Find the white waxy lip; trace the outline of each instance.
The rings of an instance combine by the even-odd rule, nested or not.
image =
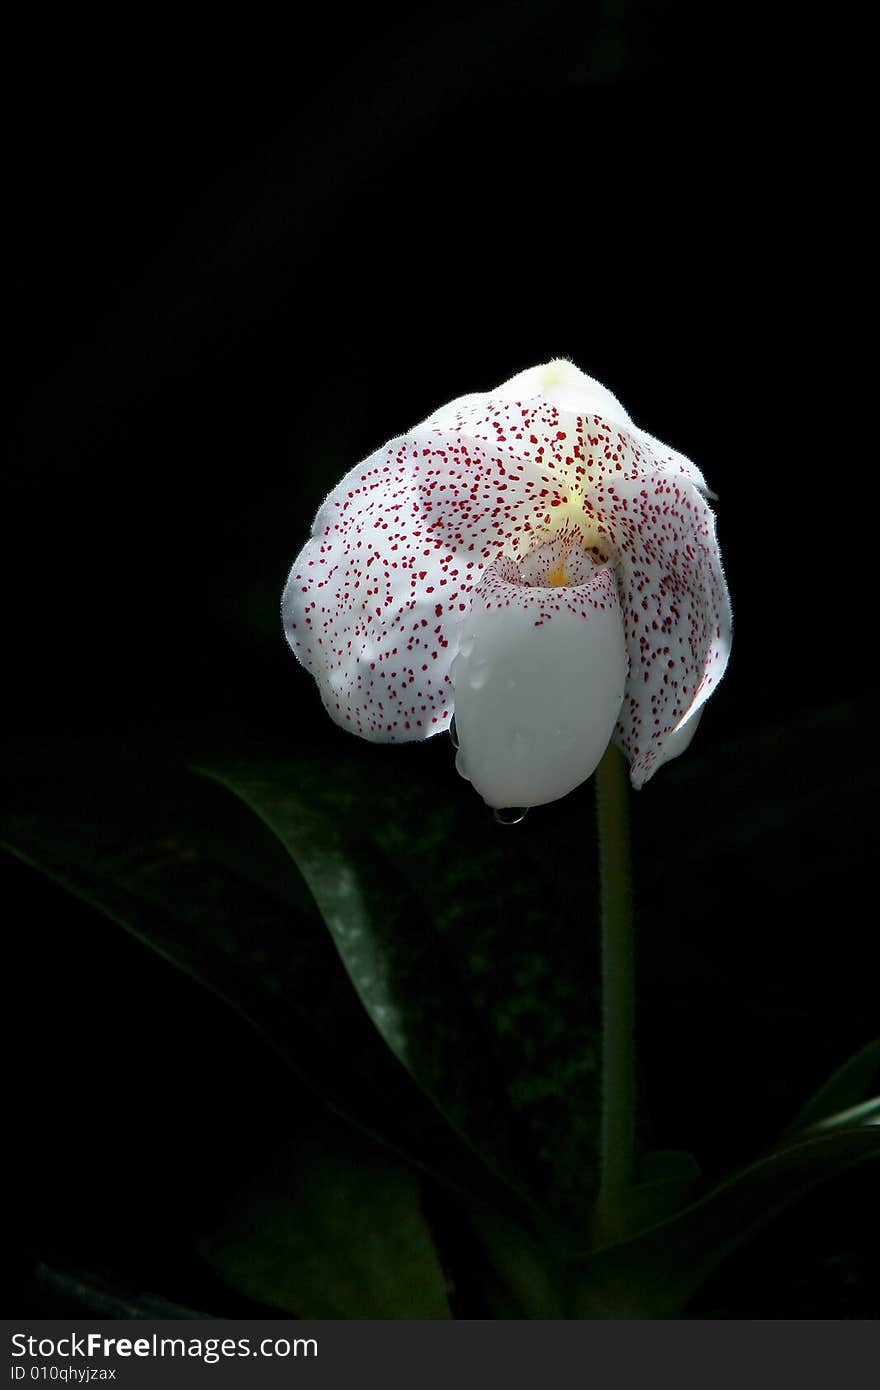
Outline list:
[[[496,808],[540,805],[564,796],[592,774],[611,740],[624,695],[628,664],[623,624],[613,573],[607,566],[595,566],[579,547],[567,560],[569,577],[583,582],[545,586],[525,582],[522,566],[507,558],[495,562],[484,575],[460,631],[459,651],[452,665],[459,769],[489,805]],[[530,572],[540,573],[542,559],[550,574],[560,575],[556,544],[541,547],[547,557],[531,557]]]

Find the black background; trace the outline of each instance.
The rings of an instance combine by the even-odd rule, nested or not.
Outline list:
[[[565,354],[613,389],[642,426],[695,458],[713,486],[736,623],[732,665],[707,714],[699,741],[738,737],[865,695],[870,676],[872,539],[860,539],[866,460],[864,297],[868,259],[851,57],[859,38],[839,23],[833,36],[771,9],[615,3],[477,4],[435,11],[310,11],[308,29],[213,17],[197,30],[157,19],[17,32],[11,49],[17,74],[11,130],[11,445],[5,519],[8,734],[17,746],[111,732],[130,740],[185,741],[194,728],[333,741],[314,689],[285,648],[277,615],[281,586],[324,492],[360,457],[452,396],[489,386],[544,358]],[[12,1106],[25,1160],[11,1190],[21,1222],[24,1269],[31,1256],[114,1270],[114,1277],[222,1315],[240,1306],[191,1262],[179,1232],[197,1224],[237,1160],[223,1109],[237,1088],[289,1086],[218,1006],[104,922],[19,866],[9,868],[11,973],[15,1000]],[[873,752],[852,709],[853,795],[826,808],[851,828],[851,859],[780,900],[760,864],[691,961],[677,1022],[654,1054],[668,1090],[668,1123],[701,1128],[710,1156],[740,1159],[769,1129],[774,1103],[793,1105],[877,1028],[867,958],[865,760]],[[861,1174],[812,1198],[744,1255],[701,1305],[750,1316],[866,1315],[873,1300],[863,1213],[870,1181]],[[706,1104],[676,1108],[674,1075],[699,1030]],[[761,1090],[762,1047],[778,1040],[777,1074]],[[800,851],[804,865],[822,854],[821,816]],[[757,1116],[731,1139],[742,1106]],[[99,1085],[103,1121],[87,1100]],[[815,750],[803,747],[804,786]]]

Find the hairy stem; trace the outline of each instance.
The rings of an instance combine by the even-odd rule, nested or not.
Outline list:
[[[599,847],[603,1032],[601,1088],[602,1092],[600,1185],[596,1211],[596,1238],[603,1244],[625,1233],[627,1196],[632,1179],[635,1125],[635,1112],[633,923],[628,808],[628,782],[624,758],[616,747],[609,745],[595,774]]]

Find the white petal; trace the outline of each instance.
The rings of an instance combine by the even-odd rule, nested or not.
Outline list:
[[[615,423],[631,425],[630,417],[620,401],[605,387],[565,359],[557,359],[523,371],[486,393],[473,393],[458,398],[440,408],[417,428],[478,428],[493,414],[498,402],[532,403],[541,402],[566,414],[598,414]]]
[[[514,400],[539,396],[561,411],[577,414],[597,414],[612,422],[628,425],[632,424],[629,414],[614,394],[595,379],[588,376],[567,359],[556,359],[545,364],[523,371],[506,382],[491,394],[503,399]]]
[[[630,673],[615,740],[628,756],[632,785],[640,788],[667,759],[665,743],[684,722],[696,714],[724,673],[730,651],[731,623],[730,603],[716,538],[714,516],[697,486],[679,466],[657,458],[639,434],[595,421],[587,430],[590,458],[584,504],[593,520],[601,519],[608,536],[607,552],[615,568],[630,660]]]
[[[421,514],[420,495],[423,478],[420,450],[405,440],[397,439],[349,472],[318,511],[310,538],[291,569],[281,601],[285,635],[297,657],[315,678],[326,708],[336,722],[365,739],[384,742],[417,740],[448,728],[452,714],[450,664],[455,651],[457,623],[469,604],[470,577],[446,547],[435,543]]]
[[[690,745],[700,723],[704,709],[702,705],[694,714],[687,718],[675,729],[667,735],[663,744],[661,754],[655,767],[672,760],[678,757],[686,751]]]
[[[610,741],[621,706],[627,672],[627,659],[622,622],[613,575],[607,567],[595,568],[587,582],[566,587],[540,587],[524,585],[518,564],[502,557],[485,572],[460,631],[460,648],[452,666],[459,755],[457,765],[488,804],[496,808],[544,804],[567,794],[593,773]]]
[[[709,489],[702,471],[688,458],[643,430],[637,428],[632,431],[641,441],[647,445],[660,469],[668,473],[676,472],[687,478],[697,486],[704,495],[713,498],[717,496]]]

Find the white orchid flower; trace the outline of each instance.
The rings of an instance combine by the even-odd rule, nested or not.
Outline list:
[[[591,775],[612,739],[625,751],[635,788],[689,745],[705,701],[725,671],[730,645],[730,607],[705,480],[692,462],[636,427],[612,393],[561,359],[523,372],[489,393],[459,397],[355,467],[324,502],[285,586],[282,607],[285,634],[299,660],[316,679],[327,711],[340,725],[373,742],[419,740],[448,729],[454,714],[461,770],[491,807],[530,807],[560,798]]]

